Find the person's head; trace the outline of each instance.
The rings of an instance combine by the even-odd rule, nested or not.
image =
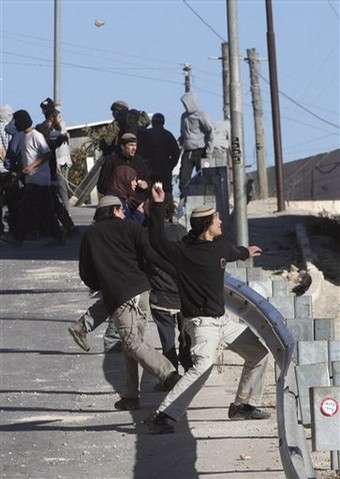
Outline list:
[[[121,146],[122,152],[125,157],[130,158],[134,157],[137,149],[137,138],[134,134],[130,133],[124,133],[121,138]]]
[[[152,117],[152,126],[155,127],[160,127],[164,126],[165,122],[165,118],[163,114],[161,113],[155,113]]]
[[[101,197],[98,203],[94,217],[95,222],[105,219],[110,219],[116,217],[123,219],[126,217],[123,210],[121,201],[117,197],[110,195],[105,196]]]
[[[114,170],[112,179],[108,185],[108,191],[116,195],[121,197],[126,198],[133,194],[136,189],[137,185],[137,174],[135,170],[131,167],[127,165],[118,165]]]
[[[216,238],[222,234],[222,222],[219,217],[219,215],[214,208],[204,205],[193,209],[190,218],[190,224],[193,235],[197,238],[203,240],[212,241]]]
[[[125,121],[126,115],[129,109],[128,105],[125,101],[121,100],[116,100],[118,101],[113,102],[110,109],[111,109],[112,115],[114,119],[118,122],[120,122]]]
[[[40,107],[46,119],[49,117],[51,110],[53,110],[55,109],[55,105],[54,101],[50,98],[48,97],[40,103]]]
[[[31,117],[27,111],[25,110],[17,110],[13,115],[14,124],[17,130],[21,132],[26,130],[28,129],[32,126],[33,122]]]
[[[130,109],[126,114],[126,120],[125,118],[126,123],[126,127],[129,128],[138,127],[139,111],[135,109]]]

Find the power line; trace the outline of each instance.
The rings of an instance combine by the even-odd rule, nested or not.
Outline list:
[[[328,0],[328,2],[331,8],[339,21],[339,18],[340,20],[338,12],[336,10],[332,4],[330,0]]]
[[[199,20],[213,32],[218,38],[224,42],[226,41],[215,29],[198,14],[187,2],[186,0],[183,0],[183,2],[194,14]]]
[[[286,98],[287,99],[306,112],[312,116],[329,125],[334,127],[340,130],[340,126],[329,121],[325,119],[308,109],[292,98],[290,96],[279,90],[279,94]],[[270,83],[269,82],[263,75],[259,73],[259,76],[268,84]]]

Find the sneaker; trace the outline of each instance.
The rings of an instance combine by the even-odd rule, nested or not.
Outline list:
[[[22,241],[19,240],[13,236],[9,234],[3,234],[0,236],[0,240],[1,242],[14,247],[21,247],[22,245]]]
[[[114,407],[119,410],[126,411],[139,409],[140,407],[139,399],[137,398],[122,398],[114,404]]]
[[[171,373],[170,374],[165,380],[164,383],[164,387],[166,391],[170,391],[176,384],[181,378],[182,376],[175,371]]]
[[[154,412],[144,420],[144,424],[146,425],[148,429],[151,434],[168,434],[174,432],[174,426],[169,423],[170,417],[165,414],[161,412]]]
[[[267,419],[270,417],[270,413],[265,412],[255,407],[248,404],[244,404],[236,405],[232,402],[229,407],[228,417],[232,420],[254,420]]]
[[[71,335],[78,346],[80,346],[83,350],[87,352],[90,350],[90,346],[87,339],[87,332],[84,324],[82,321],[78,321],[69,326],[68,330]]]

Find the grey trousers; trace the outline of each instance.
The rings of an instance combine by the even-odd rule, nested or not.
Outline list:
[[[140,389],[139,384],[138,363],[147,371],[162,381],[164,381],[175,369],[171,363],[163,354],[156,350],[144,341],[144,331],[147,326],[148,318],[145,314],[145,303],[149,304],[149,292],[147,291],[125,302],[115,311],[111,317],[120,336],[123,344],[123,351],[125,367],[126,389],[123,396],[129,398],[138,398]],[[144,312],[140,305],[144,305]]]
[[[183,415],[192,400],[207,380],[213,368],[217,347],[227,348],[239,354],[245,361],[234,402],[260,404],[261,402],[268,357],[268,351],[255,334],[247,326],[232,321],[226,313],[223,317],[197,317],[185,320],[185,328],[191,339],[191,353],[194,366],[189,369],[165,398],[157,410],[164,412],[176,421]]]

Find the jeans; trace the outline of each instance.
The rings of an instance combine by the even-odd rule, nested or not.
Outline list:
[[[193,150],[188,150],[184,151],[181,159],[181,163],[179,175],[179,187],[181,195],[185,195],[185,189],[190,182],[193,169],[195,168],[197,173],[201,168],[201,159],[204,153],[204,148],[200,148]]]
[[[184,413],[192,400],[207,380],[213,368],[216,350],[218,347],[230,349],[240,355],[245,361],[234,402],[258,404],[261,402],[266,369],[268,360],[268,351],[251,329],[242,324],[234,322],[226,315],[219,317],[194,317],[186,320],[186,329],[191,339],[191,352],[194,365],[185,374],[165,398],[158,409],[177,421]]]

